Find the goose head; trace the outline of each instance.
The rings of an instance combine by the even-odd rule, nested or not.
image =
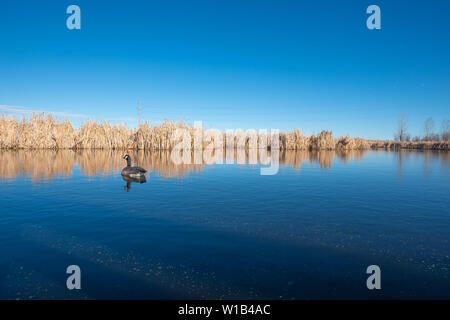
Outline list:
[[[127,162],[127,166],[131,166],[131,157],[127,154],[122,158],[125,159]]]

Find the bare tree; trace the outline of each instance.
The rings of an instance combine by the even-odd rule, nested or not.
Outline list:
[[[441,136],[442,140],[446,141],[450,140],[450,121],[448,120],[443,120],[442,123],[442,131]]]
[[[398,127],[397,131],[395,135],[395,139],[401,141],[409,140],[409,136],[406,131],[407,129],[406,118],[404,114],[402,113],[400,118],[398,121]]]
[[[430,117],[428,118],[427,118],[424,125],[425,131],[425,135],[424,140],[426,140],[427,141],[432,140],[434,127],[434,122],[432,118]]]

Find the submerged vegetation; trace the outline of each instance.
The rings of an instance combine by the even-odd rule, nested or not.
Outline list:
[[[141,125],[136,129],[129,129],[123,125],[111,124],[107,122],[98,123],[90,120],[83,124],[76,130],[69,120],[61,121],[56,120],[50,115],[33,115],[32,117],[18,121],[17,119],[4,116],[0,116],[0,149],[50,149],[54,150],[63,149],[81,150],[85,149],[150,150],[172,150],[181,139],[171,139],[176,129],[183,129],[190,133],[193,138],[197,129],[181,121],[177,123],[166,121],[157,126],[152,126],[147,122]],[[304,136],[299,129],[288,132],[279,132],[279,150],[363,150],[380,148],[391,149],[421,149],[448,150],[449,141],[392,141],[366,140],[362,138],[341,137],[334,138],[331,131],[323,131],[318,135]],[[267,141],[263,143],[264,136],[255,135],[253,140],[251,134],[242,131],[236,133],[232,138],[224,133],[220,133],[224,145],[228,145],[229,139],[233,139],[234,146],[238,145],[237,141],[244,141],[245,148],[271,148],[271,137],[266,135]],[[203,147],[207,146],[213,138],[203,140]],[[192,149],[197,148],[192,140],[191,145]],[[205,131],[201,130],[201,134],[205,135]]]

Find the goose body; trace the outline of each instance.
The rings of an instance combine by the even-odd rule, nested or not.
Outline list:
[[[125,155],[123,158],[127,161],[127,166],[123,168],[122,173],[121,171],[122,176],[134,178],[139,178],[144,177],[147,170],[137,166],[131,166],[131,158],[129,155]]]

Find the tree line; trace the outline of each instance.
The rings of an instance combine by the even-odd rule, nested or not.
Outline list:
[[[423,135],[421,136],[418,135],[413,137],[408,133],[406,116],[403,113],[398,120],[398,125],[397,130],[394,135],[395,140],[400,141],[439,141],[437,140],[450,141],[450,120],[444,120],[442,121],[440,130],[436,131],[435,121],[430,117],[425,120],[423,128]]]

